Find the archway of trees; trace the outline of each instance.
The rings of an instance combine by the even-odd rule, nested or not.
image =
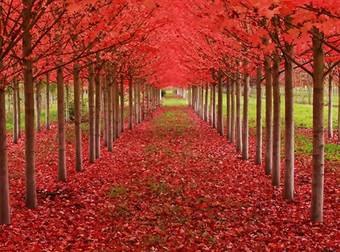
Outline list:
[[[145,119],[150,118],[161,104],[161,89],[176,86],[194,111],[234,145],[243,160],[254,160],[256,165],[263,167],[263,176],[268,176],[274,188],[283,188],[283,200],[293,203],[295,196],[295,157],[294,90],[301,89],[309,91],[313,108],[312,121],[312,139],[310,219],[314,222],[323,222],[324,209],[325,140],[340,144],[339,27],[339,5],[338,1],[248,0],[188,1],[170,0],[6,0],[0,3],[0,218],[1,224],[11,224],[11,208],[10,191],[16,189],[11,187],[9,180],[7,145],[25,142],[25,208],[34,209],[40,206],[37,197],[36,134],[57,127],[57,168],[54,175],[58,181],[68,183],[66,148],[66,128],[73,124],[74,138],[74,168],[78,173],[84,170],[84,148],[88,151],[85,162],[94,163],[101,159],[101,151],[105,148],[112,152],[116,140],[127,130],[132,130]],[[256,102],[255,139],[255,155],[251,155],[249,109],[252,93]],[[7,123],[9,117],[13,126],[9,134]],[[57,114],[51,114],[53,105],[57,107]],[[84,127],[87,133],[83,142]],[[329,106],[326,116],[324,106]]]

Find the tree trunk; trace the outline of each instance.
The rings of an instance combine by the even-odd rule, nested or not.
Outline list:
[[[74,112],[75,134],[75,156],[76,154],[75,161],[75,167],[77,172],[83,171],[82,170],[82,144],[81,123],[81,104],[80,100],[81,96],[81,86],[79,74],[80,74],[80,69],[79,65],[75,62],[74,69]]]
[[[313,38],[313,60],[314,64],[313,81],[313,160],[312,183],[312,191],[311,214],[312,221],[322,222],[323,220],[324,185],[324,137],[323,133],[324,129],[323,122],[324,118],[323,109],[324,89],[323,85],[324,75],[324,55],[323,46],[321,41],[322,35],[315,27],[313,30],[314,33]]]
[[[120,128],[122,133],[124,130],[124,104],[125,106],[124,101],[124,79],[123,75],[121,76],[120,89],[121,94],[120,99],[120,108],[121,106],[120,114],[120,121],[121,125]]]
[[[13,85],[13,143],[16,144],[18,143],[18,133],[19,129],[18,120],[18,101],[17,103],[18,95],[17,97],[18,91],[18,81],[16,80],[14,80]]]
[[[212,97],[213,102],[212,106],[213,122],[212,126],[215,128],[216,128],[216,124],[217,126],[216,121],[216,86],[217,85],[213,84]]]
[[[266,101],[265,99],[266,105],[266,141],[265,162],[265,173],[266,175],[270,175],[272,170],[272,162],[273,142],[272,121],[272,77],[270,63],[270,59],[268,55],[266,58],[265,56],[265,84],[266,86],[265,91]]]
[[[0,90],[0,224],[10,224],[10,213],[9,190],[8,167],[7,147],[6,132],[6,119],[5,90],[3,86],[1,85]],[[4,80],[0,80],[2,85]]]
[[[18,127],[18,139],[20,139],[21,135],[21,105],[20,88],[19,81],[17,81],[17,111]]]
[[[279,73],[279,67],[280,61],[278,53],[274,53],[273,65],[272,74],[273,96],[273,153],[272,164],[273,168],[272,175],[272,186],[280,186],[280,144],[281,140],[280,133],[280,96]]]
[[[133,85],[132,76],[129,76],[129,129],[132,130],[133,126],[133,89],[132,91]]]
[[[50,128],[50,84],[49,73],[47,73],[46,76],[46,129],[49,130]]]
[[[100,124],[101,118],[101,82],[100,77],[101,79],[100,72],[100,68],[99,63],[100,65],[100,59],[99,54],[97,54],[96,65],[95,84],[95,94],[96,92],[95,98],[96,96],[95,103],[95,155],[96,159],[100,158],[100,144],[101,122]]]
[[[340,74],[339,72],[338,81],[338,142],[340,145]]]
[[[218,100],[217,117],[217,130],[220,135],[223,135],[223,104],[222,87],[222,74],[223,73],[219,72],[218,81]]]
[[[332,73],[330,73],[328,79],[329,84],[328,89],[328,138],[333,138],[333,118],[332,114],[333,102],[333,91],[332,82],[333,78]]]
[[[204,110],[204,120],[207,121],[208,121],[208,84],[206,84],[205,89],[205,95]]]
[[[244,92],[243,97],[244,95],[243,108],[243,117],[242,142],[242,158],[243,160],[247,160],[249,157],[248,149],[249,147],[249,134],[248,115],[248,108],[249,88],[249,75],[247,74],[245,74],[244,83]]]
[[[114,84],[113,88],[114,92],[113,91],[114,97],[113,95],[114,103],[114,111],[113,109],[114,115],[114,136],[116,140],[119,136],[119,101],[119,93],[118,82],[116,81],[114,81],[113,86]]]
[[[35,139],[34,118],[35,120],[34,111],[34,89],[33,78],[31,54],[32,46],[32,37],[30,31],[31,27],[32,11],[32,0],[23,0],[22,2],[24,7],[22,12],[23,18],[22,26],[23,28],[23,58],[24,80],[25,106],[25,156],[26,194],[26,206],[29,208],[36,208],[37,204],[36,190],[35,171]]]
[[[39,82],[37,82],[36,87],[36,97],[35,95],[36,101],[36,111],[37,115],[36,118],[36,122],[37,132],[40,132],[41,130],[41,83]]]
[[[65,142],[65,124],[64,103],[64,90],[63,71],[62,67],[58,67],[57,72],[57,97],[58,103],[57,102],[58,115],[58,181],[66,181],[66,158],[65,153],[66,149]]]
[[[262,92],[261,83],[262,73],[261,67],[257,67],[256,88],[256,152],[255,163],[259,165],[260,164],[262,163]]]
[[[231,81],[231,137],[230,141],[233,143],[235,143],[235,118],[236,120],[235,115],[235,81],[233,78]]]
[[[294,152],[294,107],[293,84],[293,68],[291,60],[287,56],[285,59],[285,169],[284,192],[284,198],[289,201],[293,201],[294,197],[294,159],[295,161]],[[286,52],[293,58],[293,46],[286,44]]]
[[[89,161],[90,163],[94,163],[96,158],[95,153],[95,104],[94,97],[95,93],[94,89],[94,68],[93,63],[90,63],[89,68],[89,86],[88,95],[89,115]]]
[[[66,96],[65,109],[65,115],[66,121],[69,121],[70,120],[69,107],[69,86],[67,85],[65,85]]]
[[[230,80],[231,79],[227,78],[226,89],[226,101],[227,105],[226,112],[227,112],[226,119],[226,132],[227,140],[230,141],[231,141],[231,91],[230,93],[231,89]]]
[[[102,93],[103,93],[103,107],[104,131],[104,147],[108,147],[108,134],[109,128],[108,130],[109,125],[108,120],[109,107],[108,102],[109,96],[108,98],[109,86],[108,76],[106,73],[106,76],[103,76],[103,87],[104,89]]]
[[[112,142],[114,137],[113,136],[113,121],[114,113],[113,109],[114,107],[112,103],[113,96],[112,94],[113,88],[112,83],[113,85],[114,80],[109,78],[109,80],[107,80],[108,88],[107,92],[108,94],[108,99],[107,103],[108,109],[108,123],[107,127],[108,127],[107,143],[108,151],[111,152],[113,151],[113,146]]]
[[[242,149],[242,136],[241,119],[241,99],[240,84],[240,80],[239,73],[237,73],[236,82],[236,149],[239,153]]]

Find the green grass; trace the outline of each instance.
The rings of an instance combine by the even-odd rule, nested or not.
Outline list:
[[[186,99],[182,99],[171,97],[165,97],[164,99],[163,97],[162,104],[164,106],[187,106],[188,104],[188,103]]]
[[[297,135],[295,138],[295,150],[297,154],[312,155],[313,150],[312,139],[308,137],[301,135]],[[325,144],[325,159],[329,161],[340,161],[340,145],[336,144]]]

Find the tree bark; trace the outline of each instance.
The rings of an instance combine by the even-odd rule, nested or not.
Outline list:
[[[231,81],[231,139],[230,139],[232,143],[235,143],[235,118],[236,120],[235,113],[235,81],[233,78]]]
[[[249,156],[249,149],[248,151],[249,145],[249,134],[248,115],[248,108],[249,88],[249,75],[247,74],[245,74],[244,79],[244,90],[243,99],[244,97],[243,106],[243,117],[242,142],[242,159],[244,160],[248,160]]]
[[[49,130],[50,128],[50,79],[49,74],[50,73],[46,74],[46,129]]]
[[[281,143],[280,130],[280,96],[279,73],[279,67],[280,61],[278,53],[274,53],[273,62],[272,74],[273,96],[273,147],[272,170],[273,168],[272,175],[272,186],[280,186],[280,147]]]
[[[128,92],[129,98],[129,129],[132,130],[133,126],[133,89],[132,91],[133,85],[132,76],[129,76],[129,94]]]
[[[21,135],[21,103],[20,88],[19,81],[17,81],[17,111],[18,127],[18,139],[20,139]]]
[[[216,128],[216,124],[217,126],[216,121],[217,121],[216,118],[216,84],[213,84],[212,97],[213,102],[212,107],[213,121],[213,125],[212,123],[213,128]]]
[[[340,74],[339,72],[338,81],[338,142],[340,145]]]
[[[74,65],[74,107],[75,139],[75,167],[77,172],[83,171],[82,170],[82,143],[81,122],[81,100],[80,102],[81,94],[81,90],[80,75],[79,77],[80,72],[80,68],[77,62]]]
[[[41,84],[42,83],[38,82],[36,84],[36,96],[35,94],[36,102],[36,122],[37,132],[40,132],[41,130]]]
[[[108,137],[109,125],[108,120],[109,106],[108,102],[109,96],[108,98],[109,87],[108,74],[106,74],[106,77],[104,74],[103,79],[103,110],[104,128],[104,146],[107,147],[108,147]]]
[[[266,141],[265,162],[265,173],[266,175],[270,175],[272,170],[272,162],[273,142],[272,121],[272,77],[270,64],[270,60],[269,56],[266,56],[264,65],[265,69],[265,84],[266,86],[265,91],[266,101],[265,99],[266,105]]]
[[[18,143],[18,133],[19,129],[18,120],[18,101],[17,103],[18,95],[18,82],[19,81],[15,80],[13,82],[13,119],[13,143],[16,144]]]
[[[204,98],[205,96],[204,100],[205,98],[204,107],[204,120],[207,121],[208,121],[208,84],[206,84],[205,87],[205,93],[204,96],[205,94]]]
[[[228,141],[230,142],[231,140],[231,89],[230,80],[231,79],[227,78],[226,87],[226,102],[227,106],[226,111],[227,112],[226,119],[226,136]]]
[[[331,72],[328,77],[328,113],[328,138],[333,138],[333,117],[332,113],[333,103],[333,87],[332,85],[333,77]]]
[[[124,130],[124,106],[125,108],[124,99],[124,79],[123,75],[121,75],[120,88],[121,95],[120,98],[120,109],[121,107],[120,114],[120,121],[121,125],[120,127],[122,133]]]
[[[114,97],[113,95],[114,103],[114,111],[113,109],[114,115],[114,133],[114,137],[116,140],[119,136],[119,101],[119,91],[118,82],[116,81],[114,81],[113,86],[114,84],[113,88],[114,92],[113,91]]]
[[[1,85],[0,90],[0,224],[10,224],[10,211],[9,190],[8,167],[7,147],[6,130],[6,119],[5,90],[3,86]],[[2,85],[4,80],[0,80]]]
[[[95,83],[95,94],[96,92],[95,98],[96,96],[95,103],[95,155],[96,159],[100,158],[100,150],[101,122],[100,124],[101,118],[101,89],[100,62],[100,58],[99,54],[97,54],[96,59],[96,64]]]
[[[242,149],[242,136],[241,119],[241,99],[240,84],[240,80],[239,73],[237,73],[236,82],[236,149],[239,153]]]
[[[223,104],[222,87],[222,74],[223,73],[219,72],[218,81],[218,100],[217,117],[217,130],[220,135],[223,135]]]
[[[63,71],[62,67],[58,67],[57,72],[57,97],[58,103],[57,102],[58,115],[58,181],[66,181],[66,158],[65,153],[66,149],[65,142],[65,124],[64,103],[64,90]]]
[[[65,109],[65,116],[66,122],[70,120],[69,101],[69,86],[67,85],[65,85],[66,96]]]
[[[113,96],[112,94],[113,88],[112,83],[114,80],[110,78],[107,80],[108,88],[108,92],[107,90],[108,95],[108,99],[107,103],[108,109],[108,128],[107,143],[108,151],[111,152],[113,151],[113,143],[112,145],[113,137],[113,120],[114,114],[112,100]]]
[[[93,63],[90,63],[89,68],[89,88],[88,95],[89,115],[89,161],[90,163],[94,163],[96,158],[95,153],[95,104],[94,97],[95,93],[94,88],[95,84],[94,83],[94,68]]]
[[[23,17],[22,28],[23,26],[23,58],[24,80],[25,106],[25,156],[26,194],[26,206],[31,209],[36,208],[37,204],[36,190],[35,171],[35,139],[34,118],[35,120],[34,111],[34,91],[33,76],[31,55],[32,47],[32,37],[30,29],[31,29],[32,11],[32,0],[22,0],[24,8],[22,13]]]
[[[287,56],[285,59],[285,168],[284,191],[284,198],[290,201],[294,201],[294,159],[295,161],[294,152],[294,108],[293,85],[293,68],[291,60]],[[286,52],[293,58],[293,46],[286,44]]]
[[[322,35],[317,28],[313,28],[313,60],[314,64],[313,81],[313,156],[312,187],[311,217],[313,222],[323,222],[324,185],[324,137],[323,133],[324,129],[323,122],[324,118],[323,109],[324,89],[323,85],[324,77],[324,55],[323,46],[321,41]]]
[[[262,163],[262,90],[261,83],[262,73],[261,67],[257,67],[256,88],[256,152],[255,163],[259,165],[260,164]]]

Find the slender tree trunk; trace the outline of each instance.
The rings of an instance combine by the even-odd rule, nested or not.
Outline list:
[[[280,61],[278,53],[274,53],[273,66],[272,72],[273,90],[273,153],[272,164],[273,168],[272,173],[272,186],[280,186],[280,148],[281,144],[280,129],[280,96],[279,73],[279,67]]]
[[[323,133],[324,129],[323,122],[324,118],[323,109],[324,89],[323,85],[324,77],[324,55],[323,46],[321,41],[322,35],[315,27],[313,30],[314,33],[313,38],[313,60],[314,64],[313,83],[313,160],[312,183],[312,191],[311,214],[312,221],[322,222],[323,220],[324,185],[324,137]]]
[[[204,112],[205,114],[204,108],[205,110],[204,101],[204,86],[202,83],[202,86],[200,88],[201,95],[200,96],[200,114],[202,119],[204,119]]]
[[[109,132],[108,126],[109,128],[108,117],[109,110],[108,99],[109,99],[108,94],[109,85],[108,76],[106,75],[107,76],[103,76],[103,110],[104,128],[104,146],[107,147],[108,147],[108,130]]]
[[[46,76],[46,129],[49,130],[50,128],[50,80],[49,73],[47,73]]]
[[[74,112],[75,134],[75,156],[76,154],[75,161],[75,167],[78,172],[82,171],[82,143],[81,124],[81,100],[80,102],[81,94],[81,90],[80,75],[79,77],[80,72],[80,68],[78,64],[79,63],[75,63],[74,68]]]
[[[114,138],[113,135],[113,120],[114,114],[112,101],[113,97],[112,93],[113,89],[112,82],[114,82],[115,81],[111,79],[107,81],[108,87],[108,126],[108,130],[107,143],[108,151],[111,152],[113,151],[113,146],[112,142]]]
[[[138,81],[140,80],[136,80],[134,83],[132,91],[134,92],[132,92],[133,102],[133,123],[135,126],[138,122],[137,121],[137,89]]]
[[[206,84],[205,89],[205,95],[204,110],[204,120],[207,121],[208,121],[208,84]]]
[[[231,142],[234,143],[235,143],[235,121],[236,117],[235,116],[235,81],[233,78],[231,81]]]
[[[291,60],[287,56],[285,59],[285,169],[284,192],[284,198],[289,201],[293,201],[294,197],[294,159],[295,161],[294,152],[294,107],[293,84],[293,68]],[[286,52],[293,58],[293,46],[286,44]]]
[[[242,149],[242,136],[241,119],[241,97],[240,82],[240,78],[238,73],[237,72],[236,83],[236,149],[239,153]]]
[[[113,87],[114,93],[113,91],[114,97],[113,95],[114,103],[114,111],[113,109],[114,115],[114,135],[116,140],[119,136],[119,101],[119,91],[118,82],[116,81],[114,81],[114,85]]]
[[[94,94],[95,96],[94,72],[94,68],[93,63],[90,63],[89,68],[89,86],[88,95],[89,115],[89,161],[90,163],[94,163],[96,158],[95,153],[95,101]]]
[[[5,90],[3,86],[3,80],[0,80],[2,84],[0,88],[0,224],[10,224],[10,211],[9,190],[8,167],[7,154],[7,150],[6,127],[6,115],[5,94]],[[1,41],[0,39],[0,43],[2,43]],[[1,67],[1,61],[0,64]]]
[[[121,78],[120,85],[120,90],[121,94],[120,99],[120,104],[121,108],[120,115],[120,120],[121,126],[120,128],[122,133],[124,130],[124,106],[125,108],[124,99],[124,78],[122,74]]]
[[[223,135],[223,104],[222,87],[222,74],[220,71],[219,75],[218,84],[218,100],[217,117],[217,130],[220,135]]]
[[[266,86],[265,90],[266,102],[266,141],[265,162],[265,173],[266,175],[270,175],[272,170],[272,162],[273,142],[272,121],[272,77],[270,63],[270,59],[268,55],[266,58],[265,56],[265,84]]]
[[[245,74],[244,83],[244,91],[243,111],[243,117],[242,142],[242,158],[243,160],[247,160],[249,157],[249,134],[248,115],[248,108],[249,88],[249,75],[247,74]]]
[[[215,128],[216,128],[216,124],[217,126],[216,121],[217,121],[216,118],[216,86],[217,85],[213,84],[212,96],[213,102],[212,106],[213,122],[212,126]]]
[[[118,90],[117,89],[116,83],[114,80],[112,88],[112,122],[112,136],[115,141],[118,137],[117,130],[117,119],[118,115],[117,106],[116,102],[117,102],[116,98]]]
[[[262,97],[261,78],[262,78],[261,67],[257,67],[256,87],[256,152],[255,163],[257,164],[261,164],[262,162]]]
[[[231,141],[231,89],[230,80],[231,79],[227,78],[226,89],[226,101],[227,105],[226,112],[227,112],[226,119],[226,132],[227,140],[230,141]]]
[[[19,129],[18,120],[18,101],[17,103],[18,96],[17,98],[18,90],[18,81],[16,80],[14,80],[13,85],[13,143],[16,144],[18,143],[18,133]]]
[[[57,72],[57,97],[58,103],[57,102],[58,113],[58,181],[66,181],[66,158],[65,153],[66,149],[65,142],[65,124],[64,103],[64,90],[63,71],[62,67],[58,67]]]
[[[133,126],[133,89],[132,91],[133,85],[132,80],[132,76],[130,76],[129,79],[129,88],[128,92],[129,90],[128,96],[129,94],[129,129],[132,130]]]
[[[328,79],[329,84],[328,87],[328,138],[333,138],[333,118],[332,114],[333,102],[333,89],[332,82],[333,78],[332,73],[330,73]]]
[[[213,85],[210,85],[210,93],[209,98],[210,96],[209,101],[210,99],[209,104],[209,122],[211,126],[213,124],[212,107],[213,104],[212,100],[213,96],[212,98],[212,89]]]
[[[23,58],[24,80],[25,106],[25,153],[26,193],[26,206],[29,208],[36,208],[37,204],[36,190],[35,171],[35,139],[34,118],[35,120],[34,111],[34,88],[32,66],[31,54],[32,48],[32,37],[30,31],[31,27],[32,15],[32,0],[22,0],[23,6],[24,6],[22,14],[23,16],[22,24],[23,30]]]
[[[338,79],[338,142],[340,145],[340,74],[339,72]]]
[[[36,101],[36,111],[37,115],[36,118],[36,122],[37,132],[40,132],[41,130],[41,83],[39,82],[37,82],[36,87],[36,97],[35,95]]]
[[[99,63],[100,65],[100,58],[98,53],[97,56],[96,68],[95,81],[95,94],[96,92],[95,98],[96,96],[95,103],[95,155],[96,159],[100,158],[100,144],[101,122],[100,124],[101,118],[101,83],[100,68]]]
[[[66,96],[65,109],[65,117],[66,121],[69,121],[70,120],[69,109],[69,86],[67,85],[65,85]]]
[[[20,139],[21,135],[21,103],[20,88],[19,81],[17,81],[17,111],[18,127],[18,139]]]

